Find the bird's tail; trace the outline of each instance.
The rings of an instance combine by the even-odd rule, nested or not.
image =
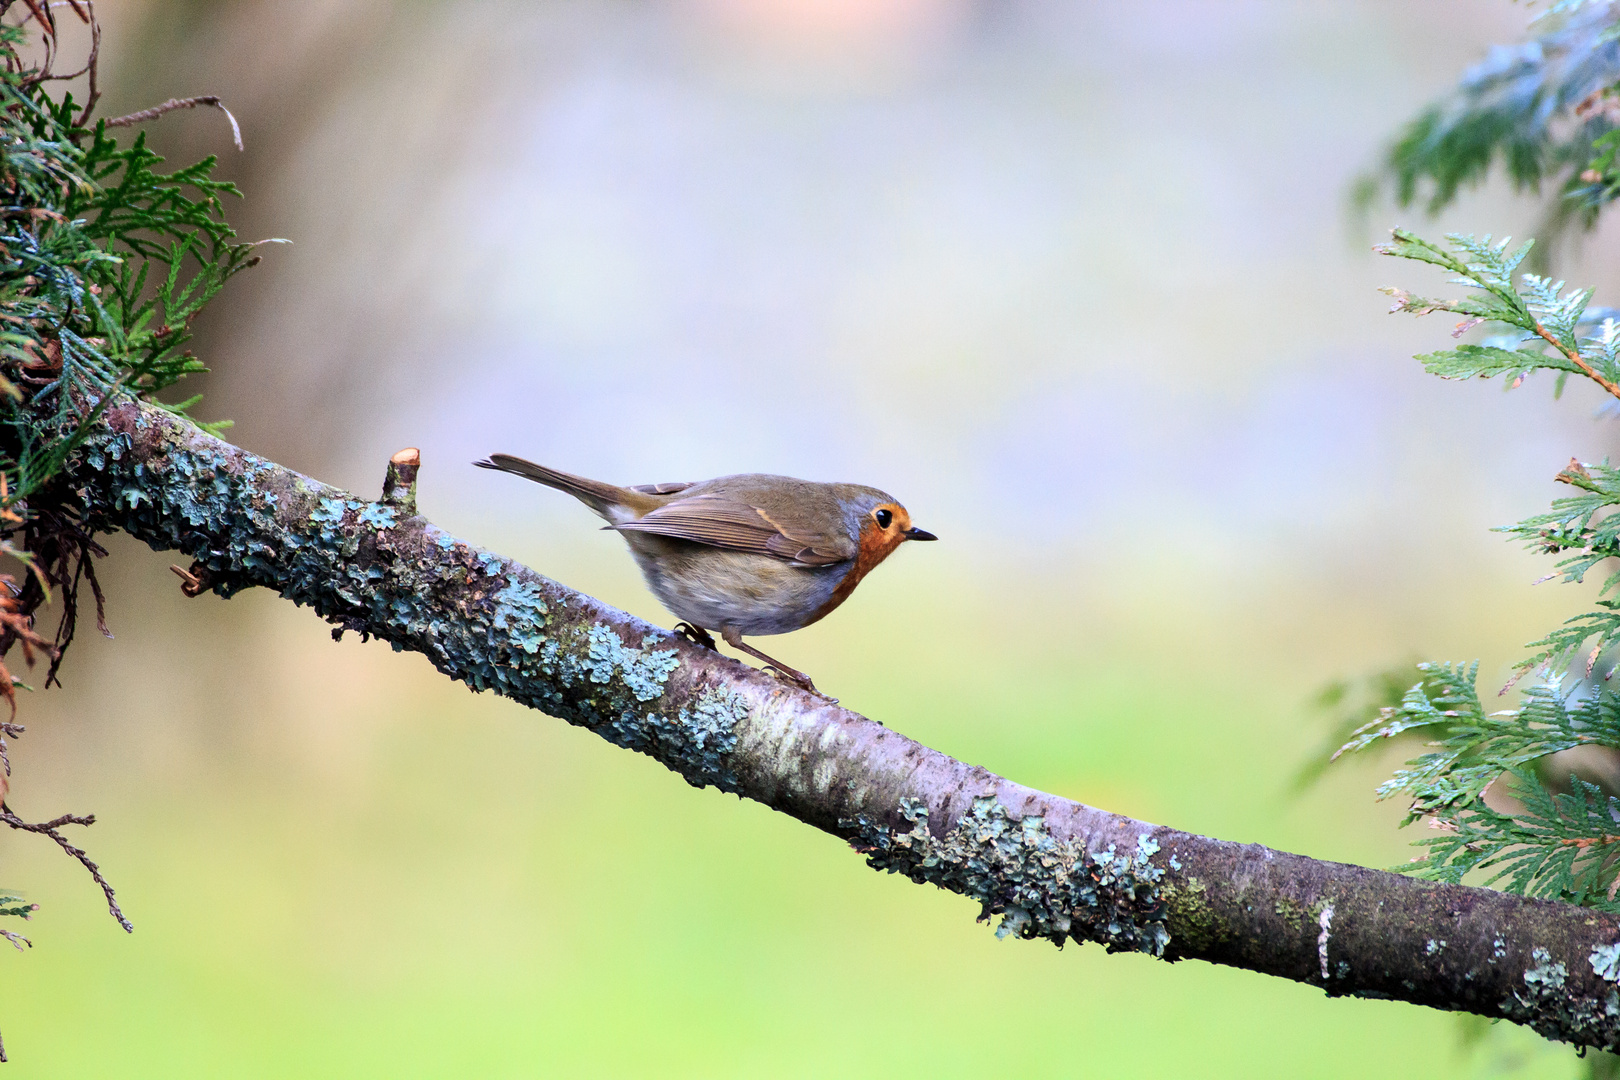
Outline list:
[[[615,515],[611,508],[616,507],[646,512],[642,504],[650,500],[624,488],[562,472],[514,456],[498,453],[490,455],[490,459],[473,462],[476,466],[510,473],[565,492],[577,498],[611,523],[624,514]]]

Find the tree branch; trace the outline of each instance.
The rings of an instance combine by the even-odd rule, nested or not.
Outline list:
[[[1597,911],[1472,888],[1439,884],[1156,827],[1033,790],[929,749],[881,726],[557,584],[507,559],[456,540],[414,514],[401,458],[389,467],[388,501],[371,502],[331,488],[221,441],[162,409],[126,400],[110,406],[67,471],[90,525],[125,530],[155,548],[186,553],[196,581],[224,597],[251,585],[265,586],[339,624],[421,653],[446,675],[517,700],[657,759],[696,786],[711,785],[758,801],[850,842],[875,867],[958,892],[1003,918],[997,935],[1098,942],[1109,948],[1232,965],[1322,987],[1330,994],[1386,998],[1513,1020],[1556,1040],[1620,1049],[1620,919]]]

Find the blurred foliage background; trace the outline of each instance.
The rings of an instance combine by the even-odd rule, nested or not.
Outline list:
[[[422,508],[443,527],[665,625],[616,540],[571,501],[470,467],[493,449],[618,482],[649,482],[758,470],[882,485],[946,542],[903,553],[832,618],[775,645],[848,705],[932,746],[1038,787],[1155,822],[1340,860],[1386,866],[1409,856],[1396,807],[1370,797],[1392,761],[1350,761],[1298,796],[1291,779],[1323,740],[1314,691],[1411,656],[1482,658],[1481,685],[1505,681],[1523,643],[1579,608],[1571,591],[1528,587],[1549,568],[1487,531],[1544,507],[1564,461],[1602,458],[1616,440],[1589,388],[1440,383],[1409,357],[1436,347],[1443,325],[1382,318],[1395,268],[1367,248],[1409,210],[1348,217],[1346,191],[1402,122],[1494,43],[1523,37],[1525,8],[1505,3],[1158,2],[1120,7],[1045,0],[719,0],[385,3],[380,0],[105,0],[104,116],[189,94],[221,94],[245,130],[239,155],[219,114],[171,114],[148,131],[176,164],[215,152],[248,197],[230,212],[243,238],[288,237],[197,323],[204,419],[235,418],[232,441],[328,481],[373,493],[394,449],[423,448]],[[872,873],[836,841],[509,703],[446,683],[419,658],[354,640],[269,595],[185,600],[162,557],[116,537],[103,568],[115,641],[80,638],[58,691],[25,699],[10,805],[31,818],[94,810],[100,822],[84,836],[138,928],[123,936],[80,869],[37,837],[0,834],[0,881],[40,903],[28,956],[0,955],[0,1013],[14,1076],[1115,1075],[1573,1075],[1574,1057],[1520,1032],[1470,1051],[1449,1016],[1386,1002],[1346,1001],[1248,973],[992,939],[967,902]],[[1425,230],[1528,231],[1541,210],[1494,186],[1465,197]],[[1560,274],[1620,299],[1612,220],[1560,251]]]

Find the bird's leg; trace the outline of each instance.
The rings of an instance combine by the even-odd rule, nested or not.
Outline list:
[[[774,671],[808,692],[836,704],[838,700],[830,697],[817,689],[808,675],[777,660],[743,642],[740,633],[733,629],[727,628],[720,631],[727,644],[764,662]]]
[[[674,632],[694,644],[717,652],[717,645],[709,632],[688,622],[681,621],[673,628]]]

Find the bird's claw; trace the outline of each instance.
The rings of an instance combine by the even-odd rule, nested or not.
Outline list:
[[[721,633],[728,645],[752,656],[764,664],[763,670],[770,672],[774,677],[791,683],[806,692],[834,704],[838,701],[823,693],[816,688],[808,675],[789,666],[745,643],[736,628],[724,628]]]
[[[673,628],[673,632],[694,644],[717,652],[717,646],[715,640],[707,631],[688,622],[681,621]]]
[[[830,696],[816,688],[809,676],[794,670],[772,664],[768,664],[764,669],[779,679],[793,684],[811,695],[818,697],[832,704],[837,704],[839,699]]]

